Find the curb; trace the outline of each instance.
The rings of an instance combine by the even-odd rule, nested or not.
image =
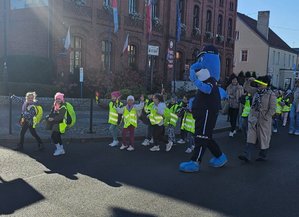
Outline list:
[[[72,143],[77,143],[96,142],[111,142],[111,138],[110,136],[88,137],[77,138],[65,137],[65,139],[62,135],[63,142],[67,144]],[[9,144],[17,144],[20,138],[13,136],[13,138],[6,138],[0,139],[0,145]],[[225,127],[223,128],[216,129],[215,128],[214,133],[218,134],[219,133],[225,132],[230,130],[230,127]],[[34,143],[36,142],[34,138],[30,137],[31,138],[25,138],[25,143]],[[47,141],[50,141],[50,134],[49,137],[41,137],[41,138],[46,145]],[[135,136],[135,140],[142,140],[146,137],[140,135],[136,135],[138,136]],[[89,134],[84,134],[87,135]]]

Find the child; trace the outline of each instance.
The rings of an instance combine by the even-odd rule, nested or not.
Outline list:
[[[109,115],[108,122],[110,125],[109,130],[111,133],[113,138],[113,142],[109,144],[109,146],[114,147],[118,145],[119,143],[117,136],[118,138],[118,126],[120,122],[121,118],[121,115],[118,114],[116,108],[119,108],[123,106],[123,104],[120,100],[121,95],[119,91],[115,91],[111,93],[111,101],[109,104]]]
[[[65,151],[62,142],[61,135],[65,133],[67,126],[67,109],[65,103],[64,94],[59,92],[57,92],[54,97],[54,103],[50,113],[47,118],[47,121],[50,123],[52,131],[51,138],[56,147],[56,151],[55,149],[53,156],[65,155]]]
[[[134,97],[130,95],[130,96],[127,97],[127,105],[123,107],[119,108],[116,108],[119,114],[123,114],[124,126],[122,132],[122,144],[120,148],[121,150],[126,149],[129,151],[133,151],[134,149],[134,133],[135,129],[137,126],[137,122],[138,116],[137,118],[137,113],[143,109],[144,105],[144,98],[142,95],[140,98],[141,101],[139,105],[134,105]],[[128,146],[126,141],[128,132],[130,135],[130,142]]]
[[[25,101],[22,106],[22,112],[20,121],[21,129],[20,135],[20,139],[19,143],[15,149],[16,150],[23,150],[24,141],[24,137],[28,129],[33,137],[35,138],[38,143],[38,150],[40,151],[44,149],[43,143],[41,139],[38,135],[35,129],[36,125],[35,120],[35,115],[36,117],[38,111],[36,107],[37,106],[36,93],[34,92],[28,92],[25,97]],[[19,98],[20,97],[12,96],[12,98],[21,101],[24,101]]]
[[[241,116],[241,123],[243,134],[245,135],[245,139],[247,137],[248,125],[248,118],[250,111],[252,99],[252,97],[250,93],[245,92],[245,93],[240,99],[240,104],[243,105]]]
[[[150,121],[152,126],[153,134],[154,145],[151,149],[150,147],[150,151],[160,151],[160,144],[164,142],[164,135],[165,131],[164,124],[164,117],[163,119],[165,109],[167,108],[166,105],[163,100],[163,96],[159,94],[155,94],[153,98],[154,104],[154,105],[149,116]]]
[[[288,115],[291,109],[292,104],[291,101],[291,91],[286,91],[284,95],[282,101],[283,105],[282,110],[282,115],[283,125],[281,126],[285,127],[287,123],[288,117]]]
[[[166,151],[170,151],[173,145],[176,141],[175,136],[175,128],[178,120],[178,116],[177,116],[179,108],[179,106],[177,103],[177,98],[176,96],[172,96],[171,101],[167,106],[169,110],[167,117],[168,116],[165,121],[165,126],[168,126],[167,130],[168,138],[168,142],[166,145]]]
[[[276,107],[276,97],[272,90],[268,87],[270,83],[270,78],[267,76],[263,76],[257,80],[254,78],[250,78],[244,85],[244,89],[253,96],[252,106],[248,118],[248,124],[247,143],[245,147],[244,154],[239,156],[239,159],[245,162],[251,161],[253,151],[257,142],[259,143],[259,150],[260,148],[259,157],[255,160],[260,161],[266,161],[267,152],[270,146],[272,117],[275,113]],[[250,83],[253,82],[258,83],[258,87],[252,87]]]
[[[273,117],[273,132],[276,133],[278,132],[278,121],[282,114],[282,105],[283,107],[282,100],[282,92],[279,90],[278,89],[275,93],[276,97],[276,109],[275,113]]]
[[[183,100],[182,101],[179,105],[180,109],[179,110],[179,115],[177,116],[182,117],[181,124],[182,127],[182,122],[186,109],[188,105],[188,100],[186,96],[183,96]],[[187,135],[187,132],[186,131],[181,129],[181,135],[180,133],[181,139],[177,142],[180,144],[185,144],[185,140]]]
[[[152,132],[152,127],[150,123],[150,121],[148,117],[152,108],[154,104],[153,99],[152,101],[153,95],[151,94],[149,94],[148,97],[149,98],[145,100],[144,109],[142,111],[141,116],[140,118],[145,125],[147,125],[146,136],[145,140],[143,141],[142,145],[147,146],[153,143]]]

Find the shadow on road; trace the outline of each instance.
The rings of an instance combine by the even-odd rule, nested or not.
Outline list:
[[[42,195],[22,179],[16,179],[8,182],[4,180],[0,177],[0,215],[11,214],[15,212],[17,210],[33,204],[44,199],[44,196]]]
[[[159,216],[149,214],[133,212],[132,211],[120,208],[113,207],[112,209],[111,207],[111,212],[113,217],[157,217]]]

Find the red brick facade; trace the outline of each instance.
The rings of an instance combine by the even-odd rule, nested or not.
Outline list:
[[[3,2],[7,1],[8,7],[7,19],[8,55],[23,54],[33,55],[51,58],[54,62],[58,75],[69,75],[69,55],[64,52],[64,41],[69,25],[72,37],[80,37],[82,44],[80,51],[82,56],[80,65],[87,70],[92,70],[96,73],[100,73],[105,69],[101,59],[103,40],[111,41],[111,67],[109,71],[114,72],[128,67],[128,55],[121,55],[126,36],[129,32],[129,43],[136,46],[137,69],[148,75],[147,62],[147,50],[148,40],[146,32],[145,11],[145,0],[137,0],[137,12],[144,18],[135,22],[129,15],[128,0],[118,0],[119,28],[117,34],[113,33],[113,17],[111,13],[111,8],[103,6],[103,0],[85,0],[85,6],[76,4],[74,0],[48,0],[49,7],[34,7],[23,9],[11,10],[10,0],[1,0],[0,8],[3,12]],[[221,72],[222,79],[232,71],[234,33],[236,17],[237,0],[223,0],[223,7],[220,0],[184,0],[182,19],[187,29],[182,34],[181,41],[177,43],[177,50],[182,56],[177,66],[176,75],[177,80],[184,78],[184,65],[190,63],[194,49],[201,49],[203,45],[212,43],[217,46],[220,52],[222,61]],[[153,75],[163,78],[163,82],[169,84],[173,77],[173,72],[167,69],[166,54],[170,38],[175,41],[176,31],[176,0],[158,0],[158,10],[159,25],[153,25],[153,31],[148,44],[159,46],[159,55]],[[193,27],[193,12],[195,5],[199,6],[199,31],[195,33]],[[219,13],[223,16],[222,35],[216,38],[218,18]],[[207,10],[211,10],[211,38],[206,31]],[[1,16],[0,23],[0,56],[3,56],[3,24]],[[228,19],[232,20],[232,36],[228,37]]]

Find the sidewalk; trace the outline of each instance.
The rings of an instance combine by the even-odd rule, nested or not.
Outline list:
[[[93,112],[92,134],[90,131],[90,111],[77,111],[77,122],[75,126],[68,131],[63,135],[63,139],[69,142],[74,141],[84,142],[87,141],[110,141],[111,139],[109,128],[109,124],[107,123],[108,117],[108,111],[99,107]],[[9,135],[9,107],[6,105],[0,105],[0,118],[1,122],[0,135],[0,143],[17,143],[19,139],[19,133],[21,128],[18,123],[20,115],[20,110],[19,105],[13,105],[12,116],[12,133],[13,134]],[[218,118],[215,131],[220,132],[227,130],[230,124],[226,121],[228,116],[219,115]],[[44,129],[44,125],[41,123],[37,128],[37,132],[45,143],[50,142],[50,134],[51,132]],[[135,136],[140,139],[144,138],[146,130],[146,126],[139,120],[137,129],[135,131]],[[30,132],[27,132],[25,138],[25,142],[34,142],[34,138],[31,136]],[[48,115],[48,110],[44,107],[44,116]],[[179,128],[178,126],[175,133],[179,134]]]

